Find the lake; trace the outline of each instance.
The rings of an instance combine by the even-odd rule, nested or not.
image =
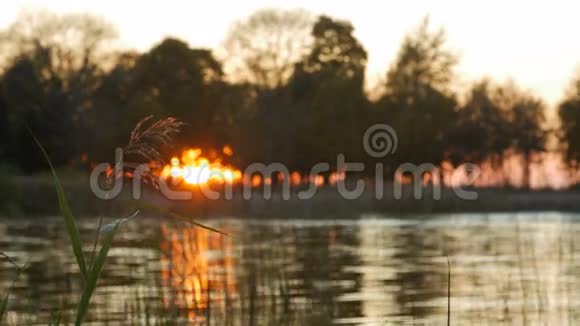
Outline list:
[[[408,215],[362,215],[352,219],[322,220],[281,219],[277,220],[227,218],[205,221],[210,225],[228,233],[228,237],[176,221],[148,216],[138,216],[121,227],[109,256],[87,318],[87,324],[289,325],[374,325],[397,324],[446,325],[448,310],[448,278],[451,274],[450,299],[452,324],[575,324],[580,319],[580,238],[580,214],[546,212],[539,213]],[[9,309],[4,321],[11,325],[46,325],[52,311],[62,311],[64,320],[74,320],[75,306],[80,296],[78,271],[61,219],[57,217],[0,219],[0,251],[14,257],[17,263],[29,267],[18,277],[10,298]],[[87,254],[91,251],[98,218],[78,220]],[[16,275],[16,267],[4,259],[0,259],[0,293],[4,293]]]

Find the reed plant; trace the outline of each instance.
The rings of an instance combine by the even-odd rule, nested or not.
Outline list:
[[[74,318],[74,325],[82,325],[89,311],[92,298],[97,288],[99,279],[117,231],[121,225],[137,215],[144,208],[166,216],[191,223],[196,226],[225,235],[225,233],[155,205],[143,202],[134,202],[135,210],[130,215],[116,219],[107,225],[102,225],[102,220],[99,221],[96,234],[91,251],[86,259],[78,227],[61,182],[57,174],[48,154],[40,142],[29,128],[30,134],[47,162],[51,172],[58,199],[58,204],[68,238],[79,270],[81,289],[76,307],[76,314]],[[148,127],[143,127],[152,117],[147,117],[138,124],[131,134],[131,138],[128,145],[123,149],[128,153],[157,161],[161,158],[154,146],[168,143],[173,135],[177,132],[182,123],[172,118],[163,119],[153,123]],[[0,324],[7,310],[10,292],[16,283],[17,275],[7,293],[0,297]],[[62,312],[53,312],[47,325],[54,326],[60,325]],[[0,253],[0,257],[18,266],[14,260],[6,254]],[[19,275],[26,267],[17,267]]]

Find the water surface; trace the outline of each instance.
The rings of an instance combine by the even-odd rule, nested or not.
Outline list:
[[[442,325],[447,321],[448,257],[451,273],[451,319],[454,324],[573,324],[580,321],[580,265],[578,261],[580,250],[580,215],[559,213],[469,214],[419,216],[363,215],[353,220],[257,220],[229,218],[210,220],[210,224],[230,234],[230,238],[178,222],[150,217],[139,217],[124,225],[118,234],[94,298],[87,321],[95,324],[290,325],[376,325],[395,324]],[[19,277],[12,292],[5,322],[15,325],[46,325],[51,312],[62,311],[64,320],[72,321],[80,294],[78,272],[60,217],[28,219],[0,219],[0,250],[28,267]],[[16,268],[5,260],[0,260],[0,294],[12,284]],[[87,253],[91,250],[97,219],[93,218],[79,221]]]

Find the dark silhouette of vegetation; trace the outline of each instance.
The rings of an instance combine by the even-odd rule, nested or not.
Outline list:
[[[399,150],[397,152],[396,163],[409,162],[417,164],[428,162],[438,165],[443,161],[448,150],[446,135],[453,127],[457,121],[456,107],[457,103],[456,96],[452,93],[450,84],[453,78],[453,69],[457,61],[456,55],[445,48],[445,32],[441,30],[434,32],[429,31],[429,22],[426,17],[417,29],[405,37],[395,62],[388,71],[386,78],[385,92],[378,105],[384,116],[382,120],[390,123],[397,132],[400,140]]]
[[[232,27],[224,43],[226,54],[225,66],[229,68],[234,81],[247,82],[259,88],[275,88],[284,85],[293,73],[294,66],[308,50],[311,40],[310,33],[314,20],[311,14],[303,10],[280,11],[273,9],[264,9],[256,12],[245,20],[236,22]]]
[[[146,116],[174,116],[186,123],[171,154],[179,153],[181,147],[194,146],[210,150],[229,145],[235,149],[237,164],[282,162],[290,169],[305,172],[318,162],[336,163],[336,154],[343,153],[349,161],[368,161],[372,159],[364,153],[361,138],[367,128],[375,123],[388,123],[398,132],[399,150],[385,163],[390,170],[404,162],[460,165],[465,162],[487,162],[498,167],[508,154],[520,157],[524,171],[546,148],[548,133],[544,102],[533,94],[512,84],[500,85],[488,79],[477,82],[464,95],[457,91],[454,69],[460,58],[446,46],[445,30],[432,29],[427,18],[405,37],[395,60],[384,76],[383,93],[371,100],[364,90],[367,53],[350,23],[325,16],[313,17],[310,13],[298,10],[285,11],[266,9],[234,24],[224,43],[224,62],[209,49],[192,48],[182,40],[167,37],[145,53],[129,52],[115,53],[106,45],[116,37],[114,29],[104,21],[93,16],[72,14],[59,16],[44,12],[26,13],[0,34],[0,46],[3,50],[0,83],[0,132],[4,140],[0,149],[1,159],[27,172],[45,169],[23,126],[26,122],[42,140],[56,166],[78,165],[113,158],[113,147],[127,138],[132,126]],[[573,164],[580,158],[579,128],[580,110],[580,88],[578,82],[559,109],[566,157]]]
[[[456,121],[448,136],[450,146],[451,160],[455,162],[467,161],[475,163],[489,162],[496,167],[500,166],[506,154],[515,154],[521,156],[524,175],[524,184],[527,185],[529,181],[529,167],[534,155],[545,151],[548,132],[546,128],[545,107],[542,101],[528,92],[522,91],[512,83],[504,85],[496,85],[489,80],[483,80],[473,85],[467,100],[465,104],[459,108]]]
[[[561,137],[565,146],[564,152],[568,161],[576,167],[580,160],[580,79],[580,75],[574,79],[574,80],[566,98],[559,106],[559,111],[558,111],[561,123]]]

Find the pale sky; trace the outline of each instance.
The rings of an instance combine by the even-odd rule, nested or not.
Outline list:
[[[385,1],[360,0],[354,1],[293,0],[281,1],[250,0],[246,1],[183,1],[169,0],[159,1],[65,0],[43,1],[11,0],[0,3],[0,28],[9,25],[23,9],[47,9],[58,13],[69,12],[89,12],[103,16],[118,28],[121,46],[145,50],[166,36],[175,36],[186,40],[193,46],[217,48],[225,37],[232,22],[245,17],[260,8],[302,8],[317,14],[326,14],[351,21],[355,28],[355,34],[369,52],[368,75],[371,81],[383,75],[394,59],[404,35],[418,24],[425,15],[430,15],[433,26],[443,26],[447,31],[450,48],[459,53],[461,59],[458,69],[459,81],[466,83],[485,76],[501,81],[511,78],[521,86],[534,91],[552,105],[556,104],[562,97],[569,84],[571,78],[580,67],[580,18],[580,1],[435,1],[431,0]]]

